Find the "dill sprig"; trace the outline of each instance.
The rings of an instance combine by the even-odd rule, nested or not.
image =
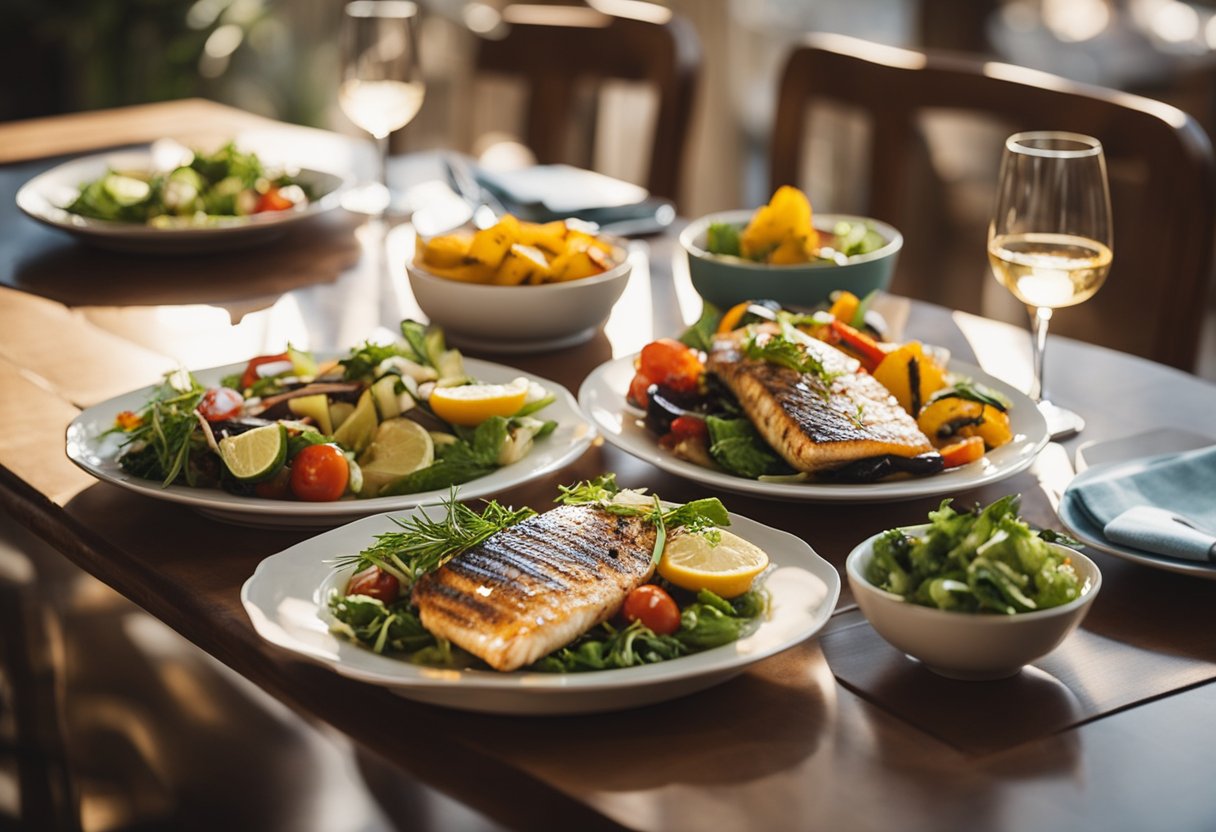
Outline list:
[[[432,517],[424,507],[408,518],[392,518],[403,531],[382,533],[376,536],[375,543],[358,554],[339,557],[331,562],[339,569],[354,565],[359,571],[373,564],[398,578],[406,587],[411,586],[419,577],[438,568],[455,556],[477,546],[494,534],[535,515],[531,508],[516,509],[503,506],[494,500],[486,501],[481,512],[457,502],[457,489],[453,487],[446,501],[441,504],[442,516]]]

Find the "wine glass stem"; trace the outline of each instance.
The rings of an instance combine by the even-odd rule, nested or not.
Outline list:
[[[388,170],[390,148],[389,143],[391,134],[386,134],[381,136],[375,136],[379,160],[379,182],[385,189],[387,193],[389,191]]]
[[[1040,402],[1046,399],[1046,393],[1044,385],[1045,374],[1045,366],[1044,359],[1049,325],[1053,312],[1052,308],[1044,307],[1033,307],[1030,309],[1032,328],[1032,353],[1034,378],[1030,396],[1035,402]]]

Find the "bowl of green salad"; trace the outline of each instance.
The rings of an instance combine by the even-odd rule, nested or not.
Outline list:
[[[846,214],[813,214],[802,193],[790,188],[781,188],[770,203],[756,210],[724,211],[691,222],[678,237],[685,252],[692,285],[705,300],[723,309],[756,297],[770,298],[786,306],[811,307],[827,300],[834,290],[847,290],[860,297],[889,286],[904,237],[893,227],[876,219]]]
[[[1101,574],[1093,560],[1057,541],[1064,537],[1048,530],[1036,531],[1017,515],[1018,496],[1012,495],[966,512],[954,509],[948,500],[930,514],[928,524],[885,530],[856,546],[846,561],[846,573],[857,603],[872,626],[886,641],[940,675],[961,680],[1005,679],[1054,650],[1082,621],[1101,587]]]

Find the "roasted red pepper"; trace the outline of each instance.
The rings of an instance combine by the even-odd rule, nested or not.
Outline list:
[[[839,343],[858,356],[866,370],[872,372],[880,364],[887,354],[876,340],[865,333],[839,320],[833,319],[830,325],[832,333],[839,339]]]

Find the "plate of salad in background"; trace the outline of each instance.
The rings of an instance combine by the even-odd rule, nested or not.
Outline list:
[[[127,251],[186,253],[247,246],[271,240],[292,225],[337,207],[346,179],[338,174],[298,167],[268,165],[255,153],[242,151],[231,142],[210,153],[164,141],[143,150],[99,154],[71,160],[33,178],[17,192],[16,203],[31,218],[100,246]]]
[[[514,509],[489,501],[478,507],[460,506],[454,493],[447,504],[369,517],[312,538],[264,560],[242,589],[242,602],[261,638],[350,678],[381,685],[406,698],[463,710],[520,715],[557,715],[620,710],[676,698],[728,680],[756,662],[810,638],[827,622],[839,597],[840,579],[836,570],[800,538],[728,512],[715,497],[676,506],[639,491],[620,491],[610,475],[561,489],[558,509]],[[507,550],[513,561],[527,555],[526,549],[511,548],[499,538],[531,522],[577,509],[609,512],[619,519],[666,524],[663,535],[651,534],[658,570],[626,596],[619,613],[589,629],[567,628],[547,656],[510,670],[496,670],[424,627],[418,614],[419,586],[468,553]],[[706,548],[724,550],[728,533],[735,545],[764,553],[764,571],[749,577],[748,587],[712,584],[731,600],[688,582],[696,570],[679,571],[681,542],[707,537]],[[559,614],[567,609],[562,597],[587,595],[586,581],[615,581],[620,554],[614,547],[603,554],[615,564],[577,582],[562,565],[541,553],[531,567],[544,591],[526,594],[526,600]],[[666,631],[646,615],[646,604],[631,612],[631,593],[666,585],[680,601],[677,625]],[[389,597],[381,593],[383,574],[367,579],[378,563],[394,574]],[[447,603],[459,586],[449,583],[441,598]],[[554,563],[561,574],[555,581],[545,569]],[[494,590],[483,582],[481,596],[494,597]],[[587,563],[589,550],[580,550],[579,563]],[[679,563],[665,568],[669,554]],[[662,575],[680,581],[675,589]],[[733,579],[734,571],[713,575]]]
[[[357,517],[441,500],[453,485],[462,485],[469,498],[502,491],[570,463],[587,448],[595,434],[570,393],[558,384],[502,365],[470,359],[447,347],[441,329],[403,320],[401,340],[390,344],[365,343],[329,360],[289,347],[283,353],[252,357],[248,362],[194,372],[172,371],[158,384],[116,397],[84,410],[67,428],[67,456],[97,478],[155,498],[185,504],[218,519],[250,525],[304,527],[334,526]]]

